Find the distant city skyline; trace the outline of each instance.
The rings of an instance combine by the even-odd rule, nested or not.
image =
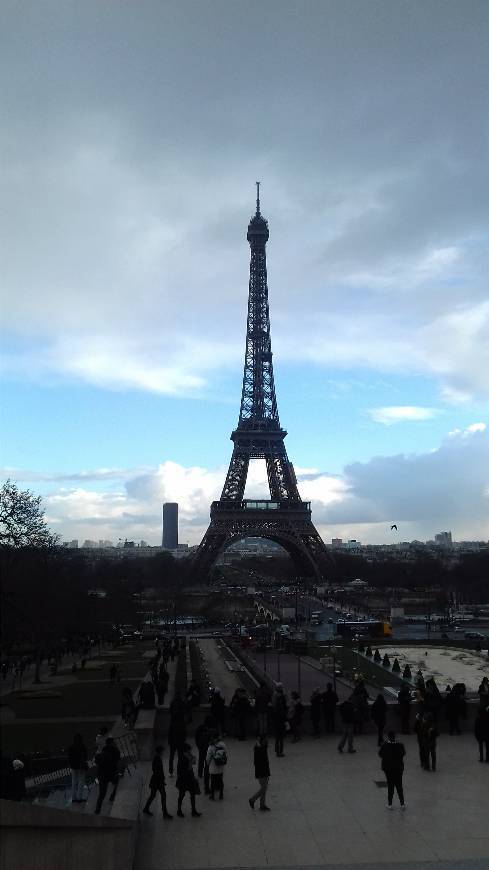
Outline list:
[[[244,349],[248,272],[247,222],[254,210],[254,181],[262,179],[262,207],[271,227],[267,255],[274,368],[280,415],[302,498],[312,502],[313,520],[325,542],[335,537],[374,543],[430,538],[448,528],[456,541],[489,538],[489,197],[487,83],[489,72],[487,3],[472,0],[468,8],[452,0],[428,4],[310,3],[305,11],[287,0],[241,4],[146,3],[143,16],[136,5],[106,6],[94,0],[65,5],[48,1],[25,12],[14,4],[3,10],[0,61],[7,110],[0,120],[3,160],[1,233],[2,285],[2,475],[43,496],[49,526],[64,539],[161,541],[161,502],[179,502],[180,539],[196,545],[208,525],[210,504],[221,492],[231,453],[229,436],[238,418]],[[252,465],[247,497],[260,497],[267,491],[264,464]]]

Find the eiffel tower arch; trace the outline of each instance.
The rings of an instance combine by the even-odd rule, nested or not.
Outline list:
[[[248,226],[247,239],[250,245],[250,268],[246,344],[241,402],[238,425],[231,435],[233,451],[220,499],[211,504],[210,523],[193,561],[192,574],[199,577],[207,575],[219,554],[234,542],[244,537],[264,537],[280,544],[289,554],[299,575],[318,581],[326,579],[331,570],[331,558],[312,521],[310,503],[301,500],[293,466],[288,458],[284,441],[287,433],[280,425],[275,389],[271,343],[266,260],[266,246],[269,236],[268,223],[260,211],[259,182],[257,182],[256,211]],[[250,459],[263,458],[266,464],[270,500],[243,499]]]

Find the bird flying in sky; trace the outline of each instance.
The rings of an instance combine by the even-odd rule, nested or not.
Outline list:
[[[391,525],[391,530],[394,530],[394,528],[397,532],[397,526],[398,525],[395,524]]]

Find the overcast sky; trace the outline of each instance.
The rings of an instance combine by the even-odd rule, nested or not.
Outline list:
[[[290,2],[273,0],[168,2],[12,2],[0,1],[0,127],[3,463],[6,475],[43,494],[50,525],[64,537],[161,540],[161,501],[181,503],[181,540],[196,543],[206,527],[210,501],[220,494],[231,452],[229,435],[237,420],[243,362],[249,254],[245,231],[253,208],[255,178],[262,180],[262,210],[269,221],[268,269],[275,371],[281,421],[288,430],[287,448],[299,472],[301,494],[313,500],[314,518],[326,541],[337,535],[373,542],[391,541],[390,523],[398,523],[400,540],[426,539],[449,527],[457,538],[489,538],[489,351],[488,234],[489,4],[484,0]],[[252,470],[249,493],[265,494],[262,465]]]

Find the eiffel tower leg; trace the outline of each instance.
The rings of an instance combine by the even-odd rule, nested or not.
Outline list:
[[[241,451],[235,447],[234,449],[221,496],[222,499],[237,501],[242,501],[245,489],[249,464],[249,454]]]
[[[195,558],[192,565],[192,576],[197,580],[205,581],[215,560],[224,547],[228,538],[228,534],[213,529],[212,521],[200,545],[198,553]]]

